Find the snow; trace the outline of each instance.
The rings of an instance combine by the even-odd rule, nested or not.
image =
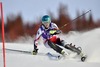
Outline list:
[[[56,61],[58,60],[51,60],[45,55],[36,55],[36,56],[28,54],[20,53],[11,51],[7,51],[6,49],[6,66],[9,67],[55,67],[53,66],[58,67],[67,67],[65,66],[70,67],[100,67],[100,28],[99,28],[86,32],[80,32],[72,31],[67,34],[62,34],[58,35],[63,39],[66,40],[67,43],[72,43],[76,45],[77,46],[81,46],[84,52],[85,53],[86,53],[88,57],[87,58],[85,62],[80,62],[76,60],[78,59],[70,60],[69,58],[63,59]],[[33,46],[32,39],[34,39],[29,37],[29,41],[27,38],[27,41],[24,43],[16,41],[15,43],[5,43],[6,48],[20,50],[28,51],[32,51],[33,50]],[[57,53],[51,49],[50,48],[46,48],[41,42],[43,41],[40,41],[40,44],[42,44],[38,46],[39,50],[39,53],[44,53],[44,54],[48,52],[51,52],[55,54],[59,54]],[[2,43],[0,43],[0,67],[3,67],[2,47]],[[22,40],[22,41],[26,41],[24,40],[26,39]],[[68,51],[67,49],[66,51]]]

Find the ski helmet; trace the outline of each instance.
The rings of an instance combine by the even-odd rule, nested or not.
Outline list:
[[[42,24],[49,23],[51,22],[51,20],[50,16],[46,15],[45,14],[42,18]]]

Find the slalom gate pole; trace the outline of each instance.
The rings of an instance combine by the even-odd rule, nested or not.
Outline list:
[[[3,63],[4,67],[6,67],[6,61],[5,48],[5,41],[4,28],[4,23],[3,10],[3,6],[1,1],[0,3],[0,10],[2,23],[2,44],[3,56]]]
[[[90,12],[92,11],[90,10],[86,12],[72,20],[71,22],[73,22],[79,18],[85,15]],[[60,28],[63,28],[69,24],[70,23],[67,23],[65,24]]]

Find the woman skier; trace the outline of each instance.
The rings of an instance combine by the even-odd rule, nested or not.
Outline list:
[[[68,53],[67,53],[60,47],[58,46],[63,46],[65,48],[77,53],[78,55],[82,54],[81,49],[75,47],[75,44],[73,47],[72,43],[70,44],[66,44],[64,40],[61,39],[56,35],[61,33],[61,29],[60,31],[58,27],[55,23],[51,22],[51,20],[50,16],[46,15],[45,14],[42,18],[42,23],[37,32],[36,36],[34,40],[34,46],[33,55],[36,55],[38,52],[38,47],[37,49],[38,43],[38,41],[40,37],[42,37],[44,42],[44,45],[48,46],[60,54],[66,56],[64,55],[68,55]]]

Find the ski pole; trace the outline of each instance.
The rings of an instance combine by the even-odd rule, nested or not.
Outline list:
[[[86,12],[72,20],[71,22],[73,22],[77,19],[85,15],[90,12],[92,11],[90,10]],[[70,23],[67,23],[65,24],[60,28],[63,28],[69,24]]]

